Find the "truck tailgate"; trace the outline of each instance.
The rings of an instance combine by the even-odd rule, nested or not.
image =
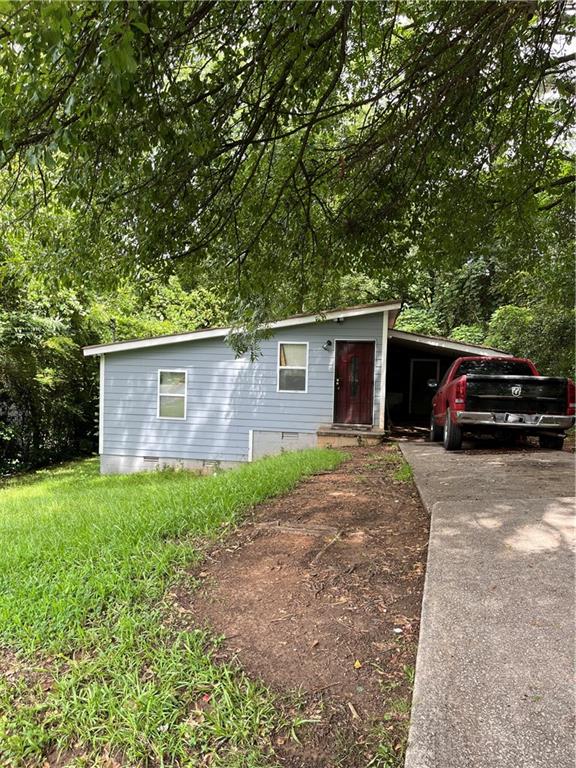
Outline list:
[[[475,374],[467,374],[466,401],[466,410],[472,411],[535,414],[565,414],[567,406],[567,379],[558,377],[515,376],[494,376]]]

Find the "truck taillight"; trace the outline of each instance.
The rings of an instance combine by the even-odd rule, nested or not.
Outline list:
[[[457,380],[455,390],[454,405],[454,409],[458,411],[463,411],[465,407],[467,381],[466,376],[463,376]]]
[[[567,415],[576,415],[576,386],[574,380],[568,380],[567,389]]]

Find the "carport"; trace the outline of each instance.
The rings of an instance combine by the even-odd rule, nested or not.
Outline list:
[[[462,356],[502,356],[507,354],[498,350],[474,344],[458,342],[440,337],[429,336],[391,329],[388,333],[387,371],[386,382],[386,422],[392,427],[400,425],[423,425],[428,423],[434,391],[428,385],[429,378],[440,381],[454,360]]]

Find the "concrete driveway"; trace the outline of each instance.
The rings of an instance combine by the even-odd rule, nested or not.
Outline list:
[[[399,444],[414,473],[416,484],[432,518],[426,581],[406,768],[573,768],[575,760],[573,669],[575,658],[574,597],[575,566],[574,549],[574,456],[567,453],[534,450],[501,452],[481,450],[447,453],[437,444],[408,442]]]

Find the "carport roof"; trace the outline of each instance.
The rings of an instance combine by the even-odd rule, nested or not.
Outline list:
[[[418,334],[394,329],[390,329],[388,333],[389,340],[403,342],[407,345],[429,350],[443,351],[465,355],[501,356],[510,357],[509,353],[496,349],[466,342],[461,342],[441,337]]]

